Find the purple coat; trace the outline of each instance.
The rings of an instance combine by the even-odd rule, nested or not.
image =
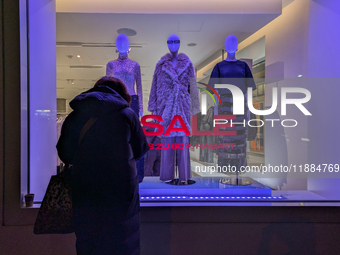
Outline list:
[[[164,119],[162,123],[165,132],[171,121],[175,115],[180,115],[190,132],[191,130],[191,116],[199,112],[198,88],[197,88],[195,76],[194,67],[188,56],[182,53],[178,53],[178,60],[176,66],[174,67],[171,61],[171,55],[168,53],[161,58],[157,64],[155,70],[152,83],[148,106],[148,111],[160,116]],[[171,137],[178,136],[185,136],[184,132],[172,132],[169,136]],[[178,120],[174,128],[180,127]]]

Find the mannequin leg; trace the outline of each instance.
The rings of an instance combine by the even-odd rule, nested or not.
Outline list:
[[[149,150],[144,157],[145,157],[144,164],[144,175],[147,176],[153,176],[153,171],[155,162],[157,158],[157,151],[155,150]]]
[[[166,147],[167,147],[169,143],[169,149],[162,149],[161,152],[161,159],[160,176],[160,180],[165,181],[171,180],[174,179],[175,163],[175,150],[170,148],[174,140],[174,137],[163,137],[161,141],[164,145]]]
[[[156,176],[160,176],[160,169],[161,165],[160,167],[161,161],[161,151],[157,151],[156,153],[156,157],[153,167],[153,174],[151,175]]]
[[[139,180],[140,183],[143,180],[144,176],[144,156],[138,160],[136,160],[136,164]],[[133,111],[139,116],[139,99],[137,95],[132,95],[131,98],[131,104],[130,106]]]
[[[131,98],[131,103],[130,107],[137,115],[138,117],[139,115],[139,100],[137,95],[132,95]]]
[[[160,176],[161,160],[161,150],[154,150],[156,151],[155,162],[154,160],[153,171],[153,176]],[[161,139],[157,137],[156,138],[154,142],[155,146],[157,143],[161,143]]]
[[[176,154],[177,152],[177,161],[178,165],[179,179],[182,181],[186,181],[190,179],[191,177],[190,161],[190,157],[189,148],[185,148],[185,147],[182,149],[177,149]],[[177,144],[182,143],[185,145],[185,143],[189,143],[189,137],[187,136],[179,136],[181,137],[176,137],[176,141],[175,141]]]

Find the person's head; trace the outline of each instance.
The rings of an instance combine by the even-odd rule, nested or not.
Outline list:
[[[233,54],[237,51],[238,47],[238,38],[234,35],[229,35],[225,40],[225,49],[227,53]]]
[[[167,40],[167,43],[169,51],[172,53],[178,52],[178,51],[180,47],[180,39],[178,35],[174,34],[173,34],[169,36]]]
[[[126,54],[128,52],[129,48],[129,41],[128,37],[124,34],[119,34],[116,39],[116,47],[119,53],[122,54]]]
[[[128,102],[130,106],[131,101],[131,97],[127,90],[125,85],[120,79],[110,76],[104,76],[95,83],[94,87],[99,86],[106,86],[114,90]]]

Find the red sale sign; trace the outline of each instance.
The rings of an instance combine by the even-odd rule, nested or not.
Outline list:
[[[169,136],[171,132],[183,132],[187,135],[199,136],[204,135],[212,136],[213,135],[236,135],[236,131],[222,131],[218,129],[221,127],[232,127],[236,124],[242,124],[233,122],[231,121],[237,117],[234,115],[214,115],[213,127],[214,125],[213,131],[197,131],[197,116],[195,115],[192,116],[192,132],[191,134],[180,115],[175,115],[164,134],[164,128],[161,123],[163,120],[161,116],[157,115],[146,115],[141,118],[141,122],[143,126],[156,128],[158,130],[154,132],[147,132],[143,127],[144,134],[147,136],[158,136],[160,135]],[[153,119],[160,123],[151,122],[147,122],[146,119]],[[177,128],[174,127],[177,121],[178,121],[181,127]]]

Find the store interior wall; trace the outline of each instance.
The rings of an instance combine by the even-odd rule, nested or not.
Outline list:
[[[253,65],[257,64],[260,61],[265,58],[265,37],[264,37],[254,42],[250,45],[244,48],[236,53],[236,58],[239,59],[252,59],[253,63]]]
[[[308,52],[310,61],[308,67],[308,77],[313,78],[317,80],[311,84],[315,85],[311,89],[312,95],[317,95],[317,104],[313,104],[313,118],[315,117],[322,126],[317,125],[315,123],[309,123],[309,130],[310,144],[308,153],[309,161],[319,164],[332,163],[340,163],[335,161],[339,159],[339,146],[340,142],[339,129],[340,123],[338,106],[340,90],[339,83],[340,79],[340,55],[334,53],[339,52],[340,39],[340,35],[338,27],[340,23],[340,2],[328,0],[311,0],[309,10],[309,37]],[[340,188],[340,178],[329,179],[318,178],[308,179],[308,189],[317,193],[329,199],[339,200]]]

